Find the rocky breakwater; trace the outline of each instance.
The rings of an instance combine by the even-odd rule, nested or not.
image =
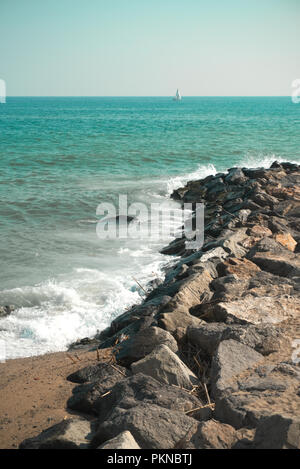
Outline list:
[[[79,417],[65,421],[22,443],[21,448],[152,448],[186,448],[300,448],[300,376],[298,351],[300,347],[300,218],[300,167],[295,164],[274,162],[270,169],[230,169],[227,174],[218,174],[199,181],[192,181],[173,193],[173,198],[183,202],[205,202],[205,242],[200,251],[186,251],[184,239],[177,239],[162,251],[169,255],[177,255],[181,258],[167,270],[164,282],[152,288],[143,303],[125,312],[94,340],[99,348],[112,348],[111,360],[106,363],[99,362],[68,377],[77,384],[67,404]]]

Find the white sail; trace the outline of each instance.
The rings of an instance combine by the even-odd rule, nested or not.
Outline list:
[[[176,101],[181,100],[181,96],[179,90],[177,89],[175,97],[172,99]]]

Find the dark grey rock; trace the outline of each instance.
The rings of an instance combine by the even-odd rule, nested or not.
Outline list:
[[[133,376],[119,382],[112,388],[110,393],[94,402],[94,408],[98,415],[101,421],[109,419],[112,411],[116,407],[127,409],[141,404],[141,403],[157,405],[167,409],[174,410],[184,413],[194,408],[201,406],[201,403],[198,398],[187,391],[178,387],[165,384],[159,382],[150,376],[145,375],[141,373],[138,373]],[[205,412],[197,414],[197,418],[201,419],[206,416]]]
[[[225,182],[228,184],[235,184],[240,185],[245,183],[247,179],[247,178],[241,168],[231,168],[228,173],[228,174],[225,178]]]
[[[14,306],[10,305],[5,305],[7,306],[0,306],[0,318],[5,317],[9,315],[15,310]]]
[[[256,430],[253,447],[257,449],[300,449],[300,417],[296,415],[293,419],[288,416],[277,414],[279,415],[273,415],[265,418],[260,421]]]
[[[133,374],[141,373],[152,377],[158,381],[165,384],[177,386],[186,389],[192,389],[194,385],[199,385],[199,380],[195,375],[180,359],[180,358],[165,345],[161,345],[156,347],[153,351],[144,358],[132,364],[131,367]]]
[[[187,340],[200,348],[210,355],[212,356],[222,339],[222,334],[227,328],[226,324],[220,323],[209,323],[194,327],[190,326],[187,330]]]
[[[100,380],[104,383],[109,381],[114,383],[120,379],[120,375],[124,374],[125,376],[129,376],[130,372],[125,368],[115,365],[114,364],[115,369],[109,363],[99,363],[99,364],[88,366],[81,369],[71,374],[67,378],[68,380],[75,383],[85,383],[91,381],[95,381]],[[116,370],[118,368],[119,372]]]
[[[21,449],[87,449],[89,446],[93,436],[93,425],[90,421],[76,418],[76,419],[63,420],[63,421],[47,429],[36,437],[27,439],[22,442],[19,447]]]
[[[80,370],[82,373],[72,375],[68,378],[77,379],[84,379],[87,377],[92,377],[93,382],[75,387],[73,390],[73,395],[68,399],[67,406],[71,409],[90,414],[97,414],[97,403],[105,393],[109,391],[115,384],[129,376],[131,372],[125,368],[125,371],[120,367],[116,365],[112,366],[107,364],[102,364],[96,372],[95,374],[93,369],[91,375],[89,370]]]
[[[211,378],[212,394],[214,397],[218,397],[226,391],[237,388],[237,378],[239,374],[258,363],[262,359],[262,355],[258,353],[251,348],[234,340],[230,339],[231,340],[225,340],[221,342],[213,357],[211,369]]]
[[[150,327],[142,330],[117,346],[116,357],[118,363],[123,366],[129,366],[130,364],[143,358],[148,354],[152,352],[157,345],[167,345],[173,352],[177,352],[178,350],[177,342],[170,333],[158,327]]]
[[[154,404],[148,404],[144,403],[128,409],[116,407],[110,415],[109,419],[100,423],[97,433],[93,439],[92,446],[97,447],[102,443],[109,439],[116,437],[121,432],[126,430],[130,431],[135,440],[142,449],[173,449],[189,432],[192,434],[197,430],[198,422],[194,419],[176,410],[170,410]]]

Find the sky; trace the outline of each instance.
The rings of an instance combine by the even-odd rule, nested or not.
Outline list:
[[[291,82],[300,77],[300,0],[31,0],[0,0],[0,79],[6,80],[7,96],[171,96],[179,88],[183,96],[287,96],[291,94]]]

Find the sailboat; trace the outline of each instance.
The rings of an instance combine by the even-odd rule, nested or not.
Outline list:
[[[177,88],[176,94],[173,98],[174,101],[178,101],[182,99],[180,93],[178,89]]]

